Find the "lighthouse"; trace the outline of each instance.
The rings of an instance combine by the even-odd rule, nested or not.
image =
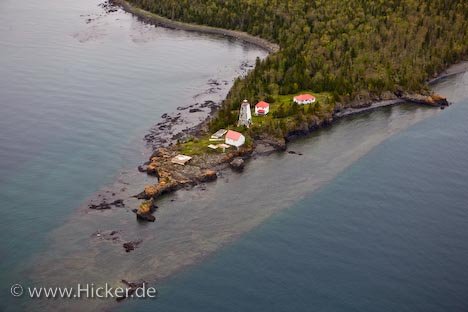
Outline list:
[[[247,127],[248,129],[252,123],[252,119],[251,112],[250,103],[246,100],[244,100],[242,104],[240,109],[239,116],[238,126],[240,126],[242,125]]]

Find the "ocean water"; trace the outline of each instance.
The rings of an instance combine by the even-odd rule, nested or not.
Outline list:
[[[32,257],[26,271],[29,283],[41,286],[74,285],[74,283],[102,285],[107,283],[114,287],[122,286],[122,279],[133,281],[144,280],[164,290],[178,274],[195,271],[219,251],[240,239],[246,234],[276,214],[293,206],[311,193],[332,182],[347,168],[385,140],[419,122],[442,113],[440,110],[412,105],[401,105],[347,118],[302,140],[291,144],[290,148],[302,156],[286,153],[280,153],[254,159],[248,163],[245,171],[241,174],[224,171],[216,182],[177,192],[158,200],[159,209],[155,215],[157,219],[155,223],[137,223],[131,209],[139,204],[135,199],[125,198],[126,207],[103,212],[90,210],[85,207],[76,210],[59,226],[47,235],[47,246]],[[112,300],[92,300],[49,300],[33,301],[35,310],[91,311],[121,308]],[[142,243],[132,252],[126,253],[122,247],[122,242],[138,240]],[[116,232],[117,241],[95,236],[96,232],[105,233]],[[142,301],[143,305],[152,302]]]
[[[226,246],[205,262],[181,273],[171,280],[160,284],[160,297],[155,300],[136,300],[120,307],[121,311],[401,311],[468,311],[468,187],[468,127],[468,73],[440,83],[435,89],[449,97],[453,104],[449,109],[425,119],[404,130],[392,135],[315,192],[311,192],[273,216],[235,242]],[[293,144],[290,148],[305,152],[317,142],[311,138]],[[269,188],[270,180],[265,180],[262,187],[266,196],[271,196],[275,188]],[[375,111],[362,122],[372,124],[371,120],[383,111]],[[353,119],[341,122],[338,127],[355,123]],[[256,208],[256,198],[250,198],[252,209]],[[303,179],[299,173],[296,179]],[[310,174],[306,167],[303,171]]]
[[[435,88],[455,103],[445,111],[411,105],[389,107],[343,119],[332,126],[291,144],[289,148],[303,155],[282,153],[251,160],[243,174],[224,172],[217,182],[176,193],[160,199],[156,223],[138,224],[132,211],[139,203],[130,197],[152,181],[137,173],[135,167],[148,157],[142,138],[162,114],[199,101],[199,92],[215,100],[223,97],[227,89],[209,95],[207,82],[211,79],[230,81],[242,72],[238,65],[265,56],[265,52],[230,40],[146,26],[124,12],[105,13],[95,1],[2,1],[0,5],[0,151],[1,255],[0,270],[0,311],[96,311],[112,309],[147,311],[303,311],[467,311],[466,223],[467,139],[467,74],[445,80]],[[88,283],[122,286],[121,279],[147,281],[161,291],[158,300],[136,300],[117,304],[112,300],[30,300],[9,296],[10,285],[69,286]],[[127,207],[100,212],[86,209],[87,199],[111,192],[124,199]],[[129,254],[123,250],[122,241],[143,240],[140,246]],[[117,230],[119,241],[107,241],[93,235]]]
[[[122,12],[107,13],[97,5],[102,1],[93,0],[75,1],[15,1],[5,0],[0,3],[0,227],[0,311],[17,306],[9,294],[9,285],[27,280],[27,270],[34,266],[34,255],[45,248],[47,235],[62,223],[89,197],[106,185],[111,185],[116,179],[125,180],[129,172],[136,173],[136,166],[146,160],[148,152],[142,139],[152,125],[159,121],[163,113],[176,112],[176,108],[196,103],[200,99],[193,96],[208,90],[208,80],[213,79],[230,82],[242,73],[241,63],[253,64],[257,56],[262,58],[267,54],[258,48],[226,39],[158,28],[141,23],[130,15]],[[203,98],[216,101],[227,93],[228,89],[224,87],[215,94],[206,94]],[[65,238],[62,244],[69,244]]]

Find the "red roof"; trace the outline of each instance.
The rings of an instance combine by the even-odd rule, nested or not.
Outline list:
[[[309,94],[302,94],[300,95],[299,95],[295,97],[294,96],[294,100],[301,101],[306,101],[315,100],[315,97],[313,95]]]
[[[241,133],[231,130],[229,130],[226,135],[226,138],[229,139],[236,141],[239,140],[242,135]]]
[[[269,103],[262,101],[258,103],[257,102],[256,107],[263,108],[267,108],[269,107]]]

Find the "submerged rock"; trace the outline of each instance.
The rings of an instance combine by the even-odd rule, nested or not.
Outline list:
[[[127,253],[131,251],[135,250],[142,241],[143,240],[140,240],[136,241],[132,241],[124,243],[123,242],[123,247]]]
[[[107,210],[112,209],[112,206],[117,207],[124,207],[125,205],[123,200],[122,199],[118,199],[114,201],[109,203],[108,203],[105,201],[102,202],[98,204],[91,204],[87,207],[90,209],[95,210]]]
[[[151,214],[138,214],[137,212],[137,220],[151,222],[155,222],[156,218]]]
[[[125,205],[122,199],[117,199],[119,200],[116,200],[110,204],[116,207],[124,207]]]
[[[205,182],[209,182],[213,181],[217,179],[217,172],[213,170],[208,169],[203,171],[202,172],[200,176],[199,181],[203,183]]]
[[[302,156],[304,154],[300,153],[299,153],[295,151],[289,150],[288,153],[289,154]]]
[[[107,210],[112,208],[110,204],[106,202],[103,202],[99,204],[90,204],[88,207],[93,210]]]
[[[138,166],[138,171],[143,173],[146,172],[147,172],[148,165],[143,164],[143,165]]]
[[[114,230],[108,231],[104,231],[102,232],[99,230],[95,232],[90,236],[106,241],[110,241],[112,242],[119,241],[120,239],[119,235],[119,231]]]
[[[238,171],[243,171],[243,170],[245,166],[245,162],[242,158],[238,157],[239,158],[236,158],[232,161],[230,162],[230,166],[233,170]]]
[[[127,293],[125,294],[129,297],[131,297],[135,292],[138,288],[142,288],[146,285],[146,281],[130,282],[124,279],[122,279],[121,282],[126,285],[129,289]],[[127,298],[127,296],[123,295],[125,296],[117,297],[116,300],[117,301],[119,302]]]

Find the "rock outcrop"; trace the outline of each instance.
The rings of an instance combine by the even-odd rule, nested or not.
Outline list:
[[[305,136],[316,130],[324,127],[329,125],[334,121],[332,112],[324,114],[325,115],[320,118],[316,116],[311,116],[309,120],[296,125],[296,127],[290,129],[286,135],[286,141],[291,141],[299,137]],[[283,149],[286,150],[286,147]]]
[[[230,162],[230,166],[233,170],[238,171],[243,171],[243,170],[245,166],[245,162],[242,158],[238,157],[239,158],[236,158]]]
[[[286,142],[284,138],[279,138],[271,136],[263,135],[256,138],[255,139],[255,155],[267,155],[277,151],[285,151],[287,147]]]
[[[151,157],[148,169],[154,164],[154,168],[157,170],[159,179],[157,184],[151,185],[147,185],[141,193],[136,196],[139,199],[154,199],[160,196],[188,186],[194,186],[201,183],[215,181],[218,177],[217,172],[228,166],[230,162],[236,158],[251,154],[253,149],[245,147],[238,150],[233,150],[226,153],[207,153],[200,155],[192,155],[193,158],[185,165],[173,164],[170,160],[179,153],[176,146],[166,148],[160,148],[155,151]]]
[[[217,178],[217,173],[215,170],[205,169],[207,170],[202,170],[198,179],[196,181],[202,183],[215,181]]]
[[[152,199],[142,202],[139,207],[136,211],[137,219],[139,220],[153,222],[155,221],[155,216],[154,218],[153,213],[157,208],[157,207],[153,199]]]
[[[143,240],[140,240],[136,241],[132,241],[124,243],[123,242],[123,247],[127,253],[132,251],[136,249],[134,248],[137,248],[142,241]]]
[[[434,93],[434,94],[427,95],[417,94],[410,94],[406,93],[401,96],[401,98],[407,101],[419,104],[427,105],[437,107],[444,107],[449,106],[449,103],[446,98],[440,95]]]
[[[260,155],[268,154],[277,151],[285,151],[287,147],[287,141],[292,140],[297,137],[306,135],[318,129],[330,125],[341,111],[348,109],[361,110],[371,106],[374,101],[386,101],[390,103],[401,103],[403,100],[420,104],[444,107],[450,105],[445,98],[436,94],[409,94],[402,91],[386,92],[378,96],[367,93],[360,94],[355,100],[345,99],[344,104],[337,103],[334,111],[323,113],[319,116],[312,115],[299,122],[292,124],[284,138],[278,138],[265,133],[254,136],[254,147],[243,147],[237,150],[231,149],[226,153],[212,152],[194,153],[189,155],[193,158],[184,165],[172,163],[171,159],[181,152],[178,145],[157,148],[146,164],[138,169],[158,178],[158,183],[147,185],[142,192],[134,197],[146,200],[155,199],[162,195],[187,187],[191,187],[201,183],[213,181],[217,179],[219,171],[229,166],[234,170],[242,171],[245,165],[245,161],[252,153]],[[144,201],[136,212],[139,219],[149,221],[154,221],[154,217],[148,209],[148,203]]]
[[[150,162],[146,169],[146,173],[149,175],[154,176],[159,178],[160,176],[158,170],[158,164],[155,162]]]

